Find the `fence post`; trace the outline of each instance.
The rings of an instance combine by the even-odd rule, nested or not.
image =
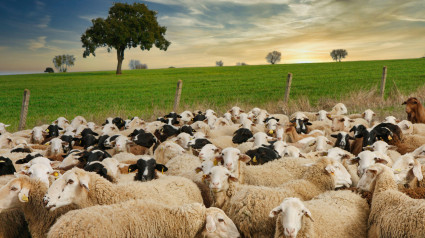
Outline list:
[[[176,93],[175,95],[173,111],[176,112],[177,112],[177,110],[179,106],[181,96],[182,86],[182,80],[179,80],[177,83]]]
[[[383,69],[382,79],[381,82],[380,94],[382,101],[384,98],[384,94],[386,81],[387,73],[387,66],[384,66]]]
[[[288,73],[286,86],[284,99],[284,103],[287,104],[289,100],[290,91],[292,80],[292,73]]]
[[[30,94],[30,90],[26,89],[24,91],[22,106],[21,110],[20,121],[18,129],[20,131],[24,129],[26,124],[26,120],[28,111],[29,102]]]

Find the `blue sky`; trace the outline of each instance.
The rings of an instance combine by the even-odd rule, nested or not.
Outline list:
[[[173,43],[166,52],[155,49],[144,51],[137,49],[126,50],[123,68],[128,68],[128,62],[133,58],[147,64],[149,68],[215,66],[215,61],[223,60],[225,66],[243,62],[250,64],[266,64],[265,57],[267,53],[275,50],[282,51],[283,63],[318,62],[332,61],[328,53],[334,48],[345,48],[348,52],[348,60],[361,60],[407,58],[418,58],[425,55],[425,0],[235,0],[150,0],[141,2],[147,4],[150,9],[158,11],[158,22],[168,28],[166,38]],[[11,72],[41,72],[47,67],[53,67],[52,58],[60,54],[73,54],[76,58],[76,65],[69,71],[114,70],[117,62],[115,52],[109,53],[103,48],[96,49],[96,57],[82,58],[81,35],[91,24],[90,19],[107,16],[107,11],[114,1],[102,0],[62,0],[58,1],[44,0],[1,0],[0,5],[0,73]],[[134,1],[120,1],[132,3]]]

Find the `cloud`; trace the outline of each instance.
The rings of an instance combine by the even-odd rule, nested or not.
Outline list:
[[[28,44],[28,48],[33,51],[44,48],[48,48],[46,46],[46,36],[41,36],[36,39],[30,39]]]
[[[51,20],[51,17],[48,15],[47,15],[42,18],[40,20],[39,25],[38,23],[37,27],[42,28],[47,28]]]

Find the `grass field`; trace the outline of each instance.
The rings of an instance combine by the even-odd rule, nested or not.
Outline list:
[[[26,128],[31,128],[37,124],[51,122],[61,115],[71,120],[76,114],[98,122],[108,116],[142,116],[142,118],[153,118],[153,115],[172,110],[177,80],[184,80],[180,108],[196,109],[205,105],[221,111],[233,104],[249,106],[272,106],[283,98],[287,72],[293,73],[291,100],[307,98],[310,104],[315,105],[325,98],[338,100],[353,92],[370,90],[379,87],[382,75],[382,68],[385,64],[388,68],[387,91],[396,84],[399,91],[404,94],[414,91],[425,84],[425,59],[404,60],[371,61],[332,63],[294,64],[193,68],[179,68],[124,71],[122,75],[115,75],[114,71],[100,72],[66,73],[21,75],[0,76],[0,122],[11,125],[10,131],[16,130],[19,122],[23,91],[27,87],[31,92],[30,104]]]

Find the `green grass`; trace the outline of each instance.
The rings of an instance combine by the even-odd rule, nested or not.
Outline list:
[[[179,68],[124,71],[122,75],[115,75],[114,71],[102,72],[64,73],[0,76],[0,122],[13,125],[9,130],[16,130],[19,122],[23,91],[27,87],[31,92],[30,104],[26,128],[31,128],[37,124],[51,122],[61,115],[70,119],[79,114],[90,120],[97,120],[113,115],[147,117],[160,108],[169,112],[172,108],[177,80],[183,80],[183,88],[180,106],[190,108],[205,104],[221,109],[232,104],[237,104],[261,106],[282,100],[288,71],[293,73],[291,99],[307,97],[314,106],[321,98],[339,99],[350,92],[360,90],[369,90],[380,85],[383,65],[388,66],[387,88],[395,82],[399,90],[404,93],[415,90],[425,83],[425,59],[370,61],[331,63],[297,64],[193,68]]]

